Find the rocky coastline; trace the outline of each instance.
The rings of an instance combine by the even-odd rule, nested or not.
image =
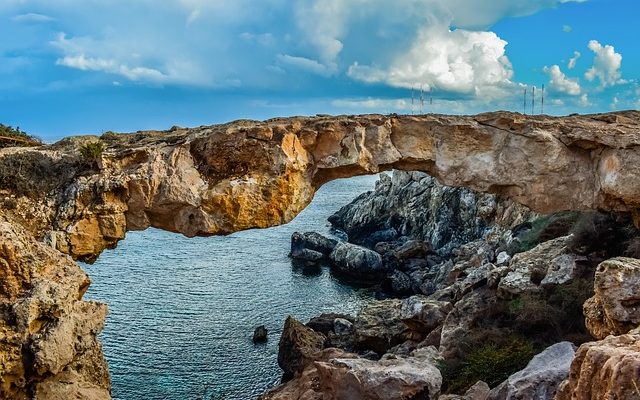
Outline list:
[[[531,116],[502,112],[465,116],[426,115],[422,116],[377,115],[297,117],[155,131],[69,138],[52,145],[29,147],[12,146],[0,149],[0,399],[110,399],[111,382],[98,337],[104,323],[106,305],[82,300],[91,281],[74,260],[93,261],[105,249],[115,247],[128,231],[155,227],[191,237],[224,234],[251,228],[287,223],[309,203],[318,187],[333,179],[394,169],[426,173],[443,184],[497,195],[495,204],[461,198],[448,210],[433,203],[437,213],[425,213],[427,227],[408,204],[391,205],[399,210],[389,222],[372,218],[357,243],[339,244],[327,255],[326,247],[308,248],[308,258],[329,258],[347,278],[368,279],[396,297],[371,305],[370,318],[343,316],[331,324],[337,347],[320,348],[320,336],[292,333],[291,347],[306,355],[292,372],[293,380],[312,385],[309,397],[326,383],[366,398],[366,393],[404,390],[405,379],[393,379],[377,387],[375,377],[390,377],[389,371],[406,371],[414,383],[405,398],[434,398],[447,384],[435,366],[443,353],[456,353],[459,336],[484,321],[506,321],[513,325],[544,322],[511,314],[530,303],[517,297],[547,295],[547,287],[565,287],[592,273],[594,294],[585,307],[588,331],[601,341],[580,345],[567,380],[558,390],[566,398],[587,399],[610,393],[632,399],[637,368],[637,301],[636,265],[632,259],[615,258],[630,249],[618,249],[620,226],[640,226],[640,112],[629,112],[565,117]],[[602,211],[610,214],[591,219],[602,235],[591,241],[574,241],[549,220],[545,240],[518,254],[508,246],[530,243],[525,234],[540,228],[520,210],[521,204],[538,213]],[[374,353],[351,353],[350,325],[368,327],[369,334],[356,334]],[[345,210],[342,228],[356,239],[358,230]],[[553,341],[572,332],[561,317]],[[411,183],[419,191],[426,176],[411,172]],[[535,352],[525,343],[510,343],[527,356]],[[451,228],[438,224],[438,212],[450,220]],[[498,205],[507,197],[520,205]],[[380,237],[366,241],[372,228]],[[607,373],[590,373],[597,364]],[[296,337],[310,339],[299,346]],[[552,309],[543,308],[546,321]],[[372,386],[358,386],[356,382],[370,382]],[[443,197],[454,195],[443,188]],[[380,183],[381,190],[394,184]],[[433,345],[418,347],[415,342]]]
[[[380,299],[364,307],[358,315],[324,314],[311,319],[306,325],[289,317],[280,340],[279,363],[284,372],[282,385],[263,395],[260,399],[447,399],[451,400],[640,398],[637,390],[639,361],[637,328],[640,318],[636,300],[640,282],[640,265],[636,259],[640,232],[629,218],[593,212],[567,212],[541,216],[504,196],[478,193],[464,188],[445,187],[422,172],[394,171],[392,177],[382,173],[374,191],[363,194],[328,219],[335,229],[340,229],[348,241],[338,242],[313,232],[293,233],[291,257],[307,265],[323,265],[331,269],[335,276],[353,283],[376,286]],[[620,368],[618,373],[584,375],[584,371],[596,371],[602,368]],[[619,367],[606,365],[624,358]]]

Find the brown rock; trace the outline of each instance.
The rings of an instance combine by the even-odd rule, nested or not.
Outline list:
[[[568,379],[563,382],[555,399],[560,400],[587,400],[616,399],[635,400],[640,399],[640,330],[635,330],[628,334],[619,336],[611,336],[601,341],[583,344],[577,351],[571,367]]]
[[[285,322],[282,334],[279,343],[278,360],[278,364],[283,371],[283,381],[290,380],[297,373],[301,372],[307,364],[317,358],[317,353],[323,350],[326,337],[289,316]]]
[[[601,262],[596,271],[594,285],[595,295],[584,303],[585,324],[591,335],[597,339],[603,339],[609,335],[618,335],[626,333],[640,324],[640,260],[620,257]]]

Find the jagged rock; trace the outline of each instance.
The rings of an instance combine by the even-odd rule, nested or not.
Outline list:
[[[289,316],[285,322],[282,334],[279,343],[278,360],[278,364],[283,371],[283,381],[290,380],[297,373],[303,370],[306,365],[314,360],[318,352],[323,350],[326,337]]]
[[[510,272],[500,281],[498,288],[499,295],[506,298],[519,294],[540,292],[543,286],[561,285],[569,282],[582,272],[580,262],[586,260],[584,256],[570,254],[567,246],[572,236],[565,236],[542,243],[527,252],[516,254],[511,261],[509,265]]]
[[[398,259],[402,261],[412,258],[425,258],[432,250],[432,246],[427,242],[420,240],[409,240],[396,249],[395,250],[395,254]]]
[[[442,382],[441,374],[434,362],[435,354],[427,349],[415,352],[411,358],[393,357],[374,361],[358,358],[338,358],[332,359],[328,362],[317,362],[316,367],[319,373],[319,391],[324,394],[325,398],[342,399],[389,400],[418,398],[427,399],[437,399]]]
[[[267,341],[268,337],[268,331],[264,325],[262,325],[255,328],[252,340],[255,343],[263,343]]]
[[[586,343],[580,346],[571,365],[569,376],[561,385],[555,400],[562,400],[640,399],[640,380],[639,376],[640,366],[640,330],[634,330],[628,334],[608,337],[601,341]]]
[[[354,326],[352,322],[348,320],[341,318],[336,318],[334,321],[333,325],[334,329],[333,329],[336,335],[347,335],[353,333],[354,329]]]
[[[437,400],[487,400],[490,392],[490,388],[484,381],[479,381],[471,387],[466,391],[464,395],[441,395]]]
[[[413,353],[412,357],[390,357],[379,360],[370,360],[332,348],[320,352],[316,361],[310,364],[295,378],[285,384],[271,390],[259,397],[259,400],[315,400],[338,399],[383,400],[412,399],[437,399],[442,380],[439,370],[435,366],[438,357],[434,349],[420,349]]]
[[[371,247],[380,242],[389,242],[401,235],[415,238],[396,248],[376,248],[383,254],[390,251],[400,260],[417,257],[424,257],[434,249],[446,255],[455,247],[483,236],[498,222],[506,227],[520,223],[531,214],[523,207],[519,207],[506,199],[498,200],[496,196],[479,194],[469,190],[442,186],[425,174],[414,172],[394,171],[391,179],[383,174],[374,192],[359,197],[328,219],[332,224],[347,233],[351,242]],[[378,232],[391,232],[392,229],[396,234],[383,241],[381,237],[372,238],[371,235]]]
[[[512,258],[507,252],[503,251],[497,255],[496,260],[496,265],[501,266],[508,265]]]
[[[353,323],[354,319],[353,317],[345,314],[335,313],[322,313],[321,315],[313,317],[309,321],[306,325],[315,331],[327,335],[335,329],[335,319],[341,319],[346,320]]]
[[[446,317],[453,308],[450,302],[443,302],[431,300],[425,296],[421,295],[415,295],[403,300],[401,304],[400,316],[404,323],[412,330],[426,334],[428,334],[443,323]]]
[[[402,304],[401,300],[393,299],[388,300],[374,301],[366,305],[357,316],[354,325],[356,332],[356,345],[361,349],[366,349],[373,350],[380,355],[386,353],[388,349],[407,340],[412,338],[411,333],[407,326],[402,320],[401,310]]]
[[[595,295],[584,303],[585,324],[592,336],[598,339],[603,339],[609,335],[618,335],[626,333],[640,325],[640,260],[620,257],[604,261],[597,267],[594,284]]]
[[[415,285],[413,281],[406,273],[396,270],[395,270],[384,279],[383,284],[383,289],[388,292],[397,296],[405,296],[413,294],[416,292]]]
[[[497,299],[495,294],[485,289],[479,289],[469,293],[455,304],[452,311],[446,316],[442,329],[439,351],[445,359],[456,358],[460,353],[461,342],[465,336],[473,332],[479,323],[488,319],[497,313],[496,307]]]
[[[12,165],[22,165],[21,173],[0,180],[0,197],[12,200],[0,202],[0,212],[7,224],[19,226],[30,235],[25,254],[45,243],[75,258],[93,261],[102,250],[114,247],[128,230],[142,230],[151,226],[189,236],[224,234],[246,229],[266,227],[288,222],[310,202],[316,189],[329,180],[394,168],[423,170],[381,184],[416,194],[415,201],[393,206],[380,231],[396,229],[400,236],[414,230],[425,234],[412,236],[429,241],[439,252],[445,245],[455,247],[459,238],[481,237],[493,221],[524,221],[515,204],[502,206],[499,199],[490,196],[480,202],[475,195],[449,196],[455,189],[431,188],[428,207],[416,200],[427,184],[426,172],[444,184],[507,196],[540,212],[592,209],[632,213],[635,223],[640,225],[639,136],[640,114],[637,110],[607,115],[556,117],[541,116],[531,117],[505,112],[466,116],[383,116],[379,115],[274,119],[265,122],[239,121],[230,124],[160,132],[141,132],[111,138],[96,163],[88,169],[78,150],[85,143],[99,140],[95,137],[70,138],[50,146],[0,149],[0,171],[12,173]],[[0,370],[11,391],[35,392],[34,385],[59,378],[53,375],[26,377],[17,350],[31,346],[24,326],[13,316],[13,304],[28,303],[34,283],[59,285],[50,303],[64,312],[71,312],[73,303],[80,300],[89,283],[73,262],[51,253],[44,268],[39,263],[43,254],[2,259],[0,295],[4,302],[0,325],[6,326],[0,358],[7,367]],[[60,315],[43,310],[41,317],[30,319],[38,332],[54,326]],[[109,387],[101,378],[86,377],[98,388]],[[33,304],[20,310],[31,312],[39,307]],[[52,317],[54,324],[43,323]],[[415,207],[424,211],[414,214]]]
[[[561,382],[568,376],[570,367],[575,355],[575,348],[571,342],[562,342],[550,346],[541,353],[536,355],[529,363],[526,368],[512,375],[505,381],[497,387],[493,389],[488,397],[489,400],[528,400],[532,399],[541,400],[553,400],[556,393]]]
[[[295,259],[299,259],[307,261],[318,261],[329,256],[337,244],[336,240],[327,238],[315,232],[308,232],[304,233],[294,232],[291,238],[291,249],[290,256]]]
[[[383,264],[381,256],[374,251],[366,248],[348,243],[341,242],[336,245],[330,256],[333,268],[340,274],[357,281],[368,283],[379,282],[385,275],[389,268]]]

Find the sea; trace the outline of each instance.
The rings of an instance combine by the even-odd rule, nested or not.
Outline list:
[[[113,398],[117,400],[183,400],[188,399],[219,400],[252,399],[280,382],[281,372],[277,364],[278,342],[284,321],[289,314],[304,322],[313,316],[326,312],[357,313],[374,295],[370,289],[353,287],[339,281],[325,268],[308,269],[295,265],[288,256],[292,232],[316,231],[329,236],[340,236],[331,230],[327,218],[358,195],[373,188],[377,175],[331,181],[320,188],[311,204],[290,223],[277,227],[244,231],[225,236],[191,238],[155,229],[129,233],[116,249],[105,251],[93,265],[82,264],[93,282],[84,298],[108,303],[109,312],[104,330],[100,335],[112,378]],[[252,339],[254,328],[264,324],[269,332],[267,344],[253,344]]]

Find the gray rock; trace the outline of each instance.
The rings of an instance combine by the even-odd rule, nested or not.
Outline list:
[[[383,264],[381,256],[376,252],[363,247],[348,243],[341,242],[337,244],[329,257],[336,272],[361,282],[370,283],[379,282],[386,274],[387,270]]]
[[[414,285],[412,279],[406,274],[400,271],[396,270],[386,277],[383,283],[383,287],[386,291],[391,293],[397,296],[403,296],[410,295],[415,293]]]
[[[570,367],[575,355],[575,346],[569,342],[562,342],[551,346],[533,358],[529,363],[526,368],[512,375],[505,381],[490,392],[489,400],[553,400],[556,393],[561,382],[568,376]]]
[[[453,308],[452,303],[432,300],[422,295],[415,295],[403,300],[401,304],[400,316],[404,323],[411,329],[420,333],[427,334],[442,324],[448,314]]]
[[[254,343],[263,343],[267,341],[268,337],[268,331],[264,325],[262,325],[255,328],[252,340],[253,340]]]
[[[333,250],[337,244],[336,240],[327,238],[322,235],[315,232],[308,232],[304,233],[294,232],[291,238],[291,251],[290,256],[296,259],[300,259],[308,261],[317,261],[329,255]]]
[[[336,318],[333,323],[334,331],[336,335],[347,335],[353,333],[354,329],[353,323],[345,319],[341,318]]]
[[[499,253],[496,258],[496,264],[499,266],[507,265],[511,260],[511,257],[507,252],[503,251]]]

